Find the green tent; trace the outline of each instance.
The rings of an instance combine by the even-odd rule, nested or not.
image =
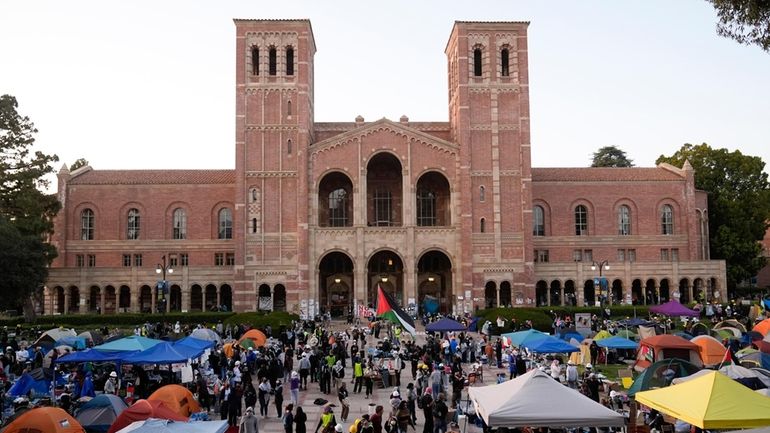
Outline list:
[[[671,384],[670,382],[673,378],[689,376],[702,369],[697,366],[687,361],[677,358],[672,358],[659,361],[652,364],[637,377],[627,392],[628,397],[632,397],[638,392],[652,389],[665,387]],[[673,371],[673,376],[666,378],[664,374],[669,369]]]

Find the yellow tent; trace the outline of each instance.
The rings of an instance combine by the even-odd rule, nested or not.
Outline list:
[[[600,330],[593,338],[593,340],[597,340],[596,341],[612,337],[612,333],[611,335],[607,330]]]
[[[716,429],[743,428],[770,426],[770,398],[759,394],[722,374],[715,371],[692,380],[664,388],[640,392],[635,395],[636,401],[644,405],[701,428],[712,430]]]

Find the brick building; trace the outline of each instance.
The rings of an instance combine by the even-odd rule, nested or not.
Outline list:
[[[237,20],[236,25],[236,150],[234,170],[94,170],[88,167],[58,173],[58,195],[64,206],[57,219],[54,241],[60,253],[52,267],[45,297],[45,313],[169,310],[194,311],[222,305],[237,311],[282,309],[311,313],[327,309],[337,316],[358,305],[371,303],[378,284],[409,306],[438,305],[442,311],[465,311],[494,305],[575,304],[594,303],[601,294],[613,302],[657,302],[679,294],[684,302],[695,297],[718,297],[725,281],[724,262],[708,260],[706,195],[694,189],[692,167],[618,168],[531,168],[526,22],[455,22],[445,50],[448,62],[448,122],[414,122],[408,118],[326,123],[314,122],[314,38],[309,20]]]

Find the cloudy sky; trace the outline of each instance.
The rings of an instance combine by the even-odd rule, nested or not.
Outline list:
[[[234,168],[235,28],[231,18],[310,18],[317,43],[315,93],[316,121],[351,121],[360,114],[370,121],[385,117],[396,120],[405,113],[413,121],[444,121],[448,120],[446,58],[443,51],[454,20],[528,20],[533,166],[589,166],[591,154],[601,146],[617,145],[639,166],[651,166],[660,154],[671,154],[684,143],[704,143],[759,156],[770,164],[770,54],[716,36],[714,9],[705,1],[429,1],[207,1],[185,0],[151,1],[38,1],[10,0],[0,3],[0,92],[17,96],[20,112],[30,117],[39,129],[37,147],[69,164],[83,156],[97,169],[200,168]]]

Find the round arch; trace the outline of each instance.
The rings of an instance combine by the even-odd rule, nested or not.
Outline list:
[[[513,306],[512,291],[511,283],[508,281],[503,281],[500,285],[500,305],[504,307],[509,307],[509,308]]]
[[[257,293],[257,307],[258,311],[268,311],[272,310],[272,294],[270,286],[264,283],[258,286]]]
[[[438,250],[428,250],[421,254],[417,264],[417,280],[418,284],[417,297],[417,308],[420,315],[440,312],[444,314],[451,312],[453,304],[452,291],[452,263],[450,258],[445,252]]]
[[[118,308],[120,312],[129,312],[131,308],[131,288],[125,285],[121,285],[119,289],[118,300]]]
[[[103,311],[103,307],[101,304],[101,289],[98,285],[93,285],[89,287],[88,307],[88,311],[92,313],[100,313]]]
[[[105,305],[101,306],[105,314],[115,314],[117,310],[117,295],[115,287],[111,285],[107,285],[104,289],[105,293]]]
[[[573,306],[577,306],[577,297],[575,289],[575,281],[569,279],[564,282],[564,295],[565,305]]]
[[[659,285],[659,302],[662,303],[668,302],[671,298],[670,283],[668,278],[661,278]]]
[[[416,201],[415,206],[416,226],[447,226],[451,225],[451,187],[447,178],[443,173],[433,170],[429,170],[421,175],[416,183],[415,194]]]
[[[368,303],[374,306],[376,303],[377,287],[379,286],[392,295],[399,304],[403,306],[403,285],[405,268],[404,263],[401,257],[396,251],[388,249],[379,249],[371,255],[367,262],[367,297]]]
[[[190,289],[190,311],[204,311],[203,300],[203,290],[200,284],[193,284]]]
[[[319,308],[322,313],[330,313],[332,317],[343,317],[352,312],[354,301],[354,261],[347,253],[339,251],[331,251],[324,253],[318,265]]]
[[[274,286],[273,295],[273,311],[287,311],[286,290],[285,286],[282,284],[278,284]]]
[[[168,301],[168,305],[169,311],[174,312],[178,312],[182,310],[182,291],[180,286],[174,283],[169,289]]]
[[[645,283],[645,303],[648,305],[654,305],[659,304],[658,293],[657,295],[656,286],[657,284],[655,278],[648,278]]]
[[[644,297],[642,283],[641,279],[634,279],[632,282],[631,292],[632,294],[632,301],[633,305],[643,305],[644,301]]]
[[[680,303],[685,304],[692,302],[690,291],[690,280],[687,278],[682,278],[679,282],[679,299]]]
[[[354,187],[351,178],[344,172],[337,170],[333,170],[324,174],[319,180],[317,189],[318,211],[318,225],[321,227],[349,227],[353,225],[354,219]]]
[[[497,308],[497,283],[494,281],[487,281],[485,285],[484,292],[485,304],[485,308],[489,309],[490,308]]]
[[[367,161],[366,176],[366,182],[367,224],[371,226],[403,226],[402,214],[403,204],[402,176],[403,172],[403,166],[399,158],[391,152],[383,150],[373,154]]]
[[[596,295],[596,291],[593,279],[588,279],[584,281],[583,291],[584,293],[584,304],[588,306],[594,306],[597,300]]]
[[[550,300],[550,305],[558,306],[562,305],[562,281],[558,280],[552,280],[550,284],[549,296]]]
[[[218,306],[220,311],[233,311],[233,295],[231,286],[228,284],[222,284],[220,287],[220,301]]]
[[[548,305],[548,283],[543,280],[538,280],[535,287],[536,301],[536,306],[543,306]]]
[[[623,281],[620,279],[615,279],[612,283],[611,294],[612,292],[612,298],[611,303],[623,304],[627,301],[624,299],[623,286]]]
[[[140,312],[145,313],[152,313],[152,297],[153,295],[152,290],[149,285],[142,285],[140,289],[139,304]]]

